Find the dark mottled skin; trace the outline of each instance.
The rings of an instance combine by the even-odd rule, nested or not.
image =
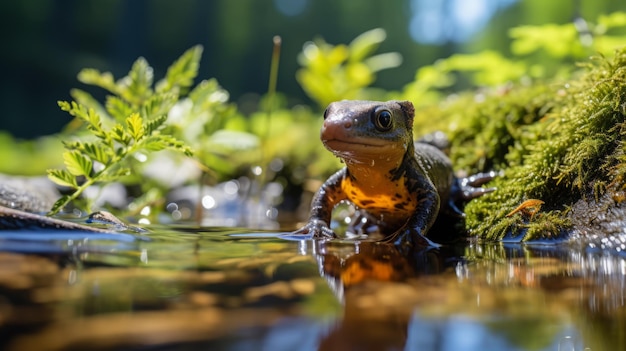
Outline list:
[[[332,210],[340,201],[347,200],[374,219],[381,233],[397,242],[431,243],[423,237],[436,219],[441,204],[450,204],[451,200],[461,197],[475,197],[486,191],[478,187],[476,192],[466,189],[462,192],[458,181],[454,176],[451,163],[447,156],[437,148],[428,144],[413,141],[412,133],[414,112],[413,105],[407,101],[385,101],[344,101],[330,103],[324,115],[324,124],[321,130],[321,138],[326,148],[342,159],[347,165],[328,179],[321,187],[313,199],[309,223],[295,233],[300,234],[309,234],[315,237],[335,237],[329,226]]]

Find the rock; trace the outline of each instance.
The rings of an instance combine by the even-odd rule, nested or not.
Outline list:
[[[97,228],[81,224],[44,216],[23,211],[0,206],[0,230],[41,229],[64,230],[73,230],[106,233],[111,233],[111,230]]]
[[[0,206],[35,213],[43,213],[48,212],[56,200],[60,196],[54,184],[45,177],[20,177],[4,175],[0,174]]]

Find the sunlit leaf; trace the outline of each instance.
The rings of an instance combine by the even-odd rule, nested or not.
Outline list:
[[[352,41],[349,45],[350,53],[350,60],[353,62],[357,62],[362,61],[365,59],[378,49],[379,45],[386,39],[386,31],[381,28],[376,28],[365,32],[356,37]]]
[[[144,101],[149,96],[152,94],[151,88],[153,81],[153,70],[145,58],[141,57],[136,60],[128,74],[129,82],[127,90],[127,98],[132,101],[138,104]]]
[[[197,85],[189,94],[189,98],[194,104],[200,108],[209,108],[216,105],[227,103],[230,97],[228,92],[220,87],[216,79],[211,79],[207,80],[204,80]]]
[[[109,119],[107,112],[100,102],[98,101],[89,93],[80,89],[71,89],[70,94],[77,103],[86,107],[94,110],[97,114],[101,116],[105,116]]]
[[[118,121],[122,121],[135,111],[134,110],[131,105],[122,99],[116,96],[107,96],[106,100],[106,104],[105,106],[107,111],[114,119]]]
[[[141,107],[140,110],[141,115],[146,119],[150,119],[155,118],[155,116],[163,115],[168,113],[171,108],[175,105],[179,97],[177,92],[163,92],[150,96],[144,103]]]
[[[164,123],[167,119],[167,115],[162,115],[147,121],[144,126],[145,132],[145,133],[149,135],[151,134],[164,124]]]
[[[394,68],[400,66],[402,63],[402,55],[396,52],[389,52],[391,53],[386,53],[372,56],[365,59],[364,62],[373,72],[377,72],[382,70]]]
[[[95,161],[102,163],[103,165],[107,165],[110,161],[114,154],[109,150],[111,149],[106,148],[101,145],[99,145],[92,143],[84,143],[82,150],[84,153]]]
[[[93,164],[91,160],[78,151],[69,151],[64,152],[63,155],[64,163],[67,169],[72,175],[77,176],[84,176],[89,177],[92,170]]]
[[[617,11],[619,12],[614,12],[607,15],[600,15],[598,18],[598,25],[602,26],[604,31],[613,28],[623,27],[626,26],[626,12],[621,12]]]
[[[231,130],[218,130],[217,132],[213,133],[209,139],[209,143],[234,150],[240,150],[251,149],[256,148],[260,146],[260,140],[256,135],[244,132]]]
[[[53,215],[68,203],[75,200],[85,189],[96,182],[110,182],[130,175],[133,168],[126,166],[138,161],[130,156],[134,154],[169,149],[192,156],[192,149],[173,135],[167,134],[177,129],[164,129],[171,108],[177,103],[181,95],[189,90],[197,74],[202,48],[198,45],[187,51],[169,68],[165,78],[158,83],[157,93],[152,89],[153,81],[153,70],[142,57],[135,61],[127,76],[115,82],[112,74],[92,69],[84,69],[79,75],[79,79],[84,83],[101,87],[114,94],[107,97],[105,109],[89,94],[79,90],[74,90],[73,95],[78,102],[58,101],[59,107],[85,124],[92,137],[89,141],[64,141],[66,151],[62,154],[66,169],[48,171],[50,179],[59,184],[75,188],[74,193],[61,199],[48,214]],[[226,104],[228,93],[221,89],[215,80],[211,80],[201,84],[196,93],[197,101],[191,102],[195,114],[214,117],[225,111],[230,111],[230,105]],[[205,120],[195,120],[197,129],[202,135]],[[110,123],[103,125],[102,115],[108,117],[113,116]],[[78,176],[85,177],[84,183],[78,186],[76,180]],[[215,118],[210,118],[211,122],[220,121]],[[94,173],[94,163],[98,167]]]
[[[168,68],[165,78],[158,83],[156,88],[157,92],[164,92],[169,91],[175,87],[177,87],[183,92],[187,90],[193,83],[194,78],[197,76],[199,64],[203,49],[201,45],[197,45],[188,50]]]
[[[75,176],[70,173],[66,170],[55,169],[47,170],[48,178],[55,183],[62,186],[68,186],[66,187],[76,188],[77,186],[76,180]]]
[[[106,72],[102,73],[96,69],[87,68],[80,71],[78,75],[78,80],[83,83],[100,87],[110,92],[118,95],[120,91],[115,82],[113,76],[110,72]]]
[[[598,52],[608,56],[612,55],[616,49],[626,46],[626,36],[612,36],[604,35],[606,36],[599,37],[594,40],[594,47]]]
[[[359,86],[366,86],[372,83],[374,79],[373,73],[368,66],[362,63],[353,63],[346,65],[346,76],[349,81],[354,85]]]
[[[138,113],[133,113],[125,120],[127,127],[128,131],[133,139],[138,140],[144,136],[144,132],[143,121]]]
[[[55,202],[50,211],[50,213],[56,213],[60,211],[64,207],[68,204],[70,200],[70,196],[68,195],[64,195]]]
[[[116,124],[112,129],[109,134],[112,139],[124,145],[129,145],[132,139],[131,137],[124,129],[121,124]]]
[[[567,56],[579,57],[585,52],[579,39],[578,31],[573,23],[569,23],[561,25],[553,24],[548,24],[537,26],[521,26],[513,28],[508,32],[513,40],[511,47],[512,52],[517,55],[526,55],[541,50],[556,58],[561,58]]]
[[[131,170],[130,169],[126,167],[122,167],[122,168],[117,169],[103,173],[99,180],[102,182],[113,181],[119,180],[120,178],[125,177],[131,174]]]
[[[161,139],[167,146],[167,148],[181,152],[188,156],[192,156],[193,152],[191,148],[186,145],[185,144],[185,143],[171,136],[167,135],[159,135],[159,139]]]

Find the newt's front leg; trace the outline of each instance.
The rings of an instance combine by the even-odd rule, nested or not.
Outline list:
[[[311,213],[307,224],[292,234],[299,235],[310,235],[314,238],[332,238],[337,236],[330,227],[331,216],[335,205],[346,198],[346,196],[341,187],[341,183],[347,173],[345,168],[337,172],[324,183],[315,195],[312,201],[311,209]]]
[[[440,197],[434,185],[428,180],[420,176],[414,179],[415,183],[410,186],[411,191],[416,193],[418,203],[414,213],[408,220],[406,224],[393,235],[392,239],[395,245],[399,247],[436,247],[441,246],[426,238],[424,235],[436,220],[439,211],[440,203]]]

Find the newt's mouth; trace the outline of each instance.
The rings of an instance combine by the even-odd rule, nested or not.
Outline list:
[[[335,138],[330,139],[322,139],[323,144],[332,149],[342,150],[345,149],[349,149],[372,148],[381,148],[388,147],[391,143],[376,139],[372,140],[360,140],[358,141],[341,139]]]
[[[401,159],[406,151],[402,146],[392,142],[381,140],[359,140],[358,142],[339,139],[323,139],[322,141],[326,148],[338,157],[342,158],[347,164],[358,163],[370,163],[374,160],[384,160],[389,161]]]

